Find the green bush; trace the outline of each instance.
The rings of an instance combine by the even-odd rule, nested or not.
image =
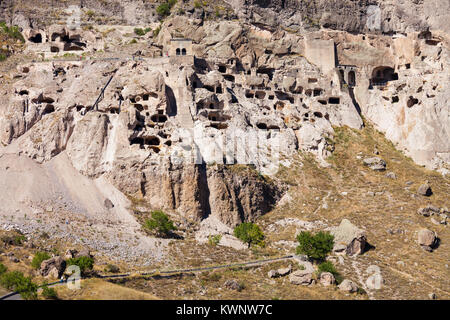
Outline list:
[[[218,245],[222,237],[222,235],[218,234],[214,235],[210,235],[208,238],[208,242],[209,244],[214,246]]]
[[[75,265],[79,267],[82,275],[86,273],[88,271],[92,270],[94,265],[94,259],[90,257],[82,256],[81,257],[75,258],[71,258],[66,261],[66,266],[68,267],[72,265]]]
[[[156,9],[157,13],[162,17],[165,17],[170,15],[172,7],[176,4],[177,0],[169,0],[164,3],[160,4]]]
[[[147,219],[145,222],[144,227],[149,230],[161,236],[167,236],[172,232],[170,231],[176,230],[176,228],[173,223],[165,213],[159,210],[155,211],[151,211],[151,219]]]
[[[148,27],[144,29],[140,28],[136,28],[134,29],[134,33],[139,36],[143,36],[149,32],[153,30],[149,27]]]
[[[335,267],[331,261],[325,261],[318,265],[318,268],[319,274],[323,272],[328,272],[334,274],[332,275],[337,275],[338,273]]]
[[[56,300],[58,299],[57,292],[52,288],[50,288],[46,285],[45,284],[42,288],[42,296],[46,299],[52,300]]]
[[[51,258],[49,254],[46,252],[37,252],[33,258],[31,265],[34,269],[39,269],[43,261],[47,260]]]
[[[297,254],[306,254],[310,258],[316,260],[321,261],[325,260],[326,256],[332,250],[334,242],[334,236],[327,232],[321,231],[314,235],[309,232],[302,231],[297,237],[297,241],[299,242],[299,246],[297,248]]]
[[[134,31],[135,34],[139,36],[141,36],[145,35],[145,33],[143,29],[141,28],[135,28]]]
[[[26,41],[20,31],[18,26],[14,26],[8,27],[5,22],[0,22],[0,32],[4,33],[5,34],[10,38],[21,41],[22,43]]]
[[[1,263],[0,264],[0,276],[4,274],[7,270],[6,266]]]
[[[162,3],[162,4],[158,6],[156,10],[159,16],[160,15],[161,17],[165,17],[169,15],[170,15],[170,7],[168,3]]]
[[[234,229],[234,235],[239,239],[244,242],[249,244],[250,245],[254,244],[252,245],[264,246],[264,235],[260,228],[255,224],[253,223],[247,222],[239,225]]]
[[[11,271],[13,272],[8,272],[1,275],[0,280],[0,285],[9,290],[19,292],[23,299],[28,300],[37,299],[37,290],[38,286],[32,282],[31,277],[25,277],[22,272],[16,271]]]

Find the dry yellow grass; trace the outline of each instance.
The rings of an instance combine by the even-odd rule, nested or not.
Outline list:
[[[158,300],[156,296],[140,291],[118,285],[99,279],[90,279],[81,281],[81,289],[77,290],[71,290],[65,286],[54,287],[58,295],[59,299],[70,300]]]

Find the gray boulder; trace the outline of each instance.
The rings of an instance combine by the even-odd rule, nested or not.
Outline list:
[[[320,283],[324,286],[329,286],[335,284],[335,278],[333,274],[329,272],[322,272],[320,275]]]
[[[427,217],[428,217],[431,215],[438,214],[440,213],[440,209],[439,208],[432,205],[427,205],[429,206],[423,207],[418,209],[417,213],[420,215]]]
[[[365,231],[359,228],[354,225],[347,219],[343,219],[338,227],[334,227],[330,229],[330,233],[334,236],[334,246],[333,251],[337,252],[342,251],[345,245],[345,253],[350,256],[355,255],[362,254],[364,251],[366,243],[366,236]]]
[[[421,229],[418,234],[418,242],[421,247],[425,250],[431,252],[434,248],[437,243],[437,234],[434,232],[430,230],[426,229]]]
[[[377,171],[382,171],[386,170],[386,162],[382,159],[378,157],[373,157],[369,158],[365,158],[363,161],[364,165],[368,166],[371,169]]]
[[[430,196],[432,195],[432,191],[431,186],[427,183],[423,184],[418,188],[418,194],[424,196]]]
[[[339,286],[338,285],[339,290],[352,293],[357,291],[358,289],[358,287],[353,281],[346,279],[344,280],[343,280]]]
[[[241,291],[243,288],[239,283],[237,280],[232,279],[230,280],[225,281],[224,286],[226,288],[230,290],[232,290]]]
[[[65,261],[62,257],[58,256],[45,260],[41,263],[40,269],[39,271],[42,276],[47,277],[58,278],[62,275],[64,271],[66,266],[66,262]]]
[[[292,284],[299,285],[310,285],[312,282],[312,273],[307,271],[308,270],[298,270],[290,274],[289,279],[289,280]]]

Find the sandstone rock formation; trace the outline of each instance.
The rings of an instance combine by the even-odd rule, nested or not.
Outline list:
[[[311,152],[321,166],[331,166],[326,159],[334,152],[333,139],[336,127],[348,126],[356,131],[370,123],[416,162],[445,175],[450,170],[449,93],[447,88],[449,68],[448,5],[435,0],[423,1],[255,1],[230,0],[216,2],[222,7],[221,18],[215,17],[214,8],[196,8],[191,1],[178,1],[171,15],[161,22],[155,13],[156,3],[142,3],[134,0],[118,1],[88,0],[82,11],[44,0],[32,11],[28,0],[15,7],[12,0],[0,2],[0,19],[20,26],[24,37],[23,54],[13,68],[4,67],[0,76],[0,165],[6,169],[0,172],[1,217],[31,210],[34,218],[63,226],[65,237],[71,223],[87,224],[101,234],[115,235],[118,225],[129,240],[139,233],[138,240],[126,247],[143,249],[141,257],[151,251],[160,260],[166,244],[140,234],[140,226],[132,212],[136,203],[144,202],[148,210],[161,209],[197,228],[196,239],[205,243],[210,235],[222,235],[219,244],[241,250],[248,247],[232,236],[232,228],[245,221],[253,221],[273,209],[288,187],[272,179],[282,165],[289,168],[292,158],[300,151]],[[333,229],[336,240],[335,250],[352,255],[363,253],[366,237],[362,230],[343,219],[341,226]],[[99,240],[92,236],[88,244],[122,253],[124,245],[119,239]],[[370,169],[382,171],[386,169],[386,161],[377,156],[362,160]],[[133,28],[149,24],[151,31],[140,37]],[[78,23],[64,25],[68,18],[75,18]],[[19,188],[14,182],[19,180],[25,181]],[[430,189],[418,192],[429,196]]]

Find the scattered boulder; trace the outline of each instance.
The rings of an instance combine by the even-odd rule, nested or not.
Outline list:
[[[439,208],[432,205],[428,205],[428,206],[420,208],[417,211],[418,214],[423,216],[428,217],[431,215],[439,214],[440,213],[440,209]]]
[[[268,272],[268,276],[269,278],[273,278],[285,276],[291,273],[292,269],[292,267],[290,264],[289,267],[285,268],[280,268],[277,270],[271,270]]]
[[[386,170],[386,162],[382,159],[378,157],[373,157],[369,158],[365,158],[363,161],[364,165],[368,166],[371,169],[377,171],[382,171]]]
[[[359,228],[354,225],[347,219],[343,219],[338,227],[331,228],[330,232],[334,237],[334,242],[335,244],[333,250],[334,252],[338,252],[343,250],[345,245],[345,253],[350,256],[355,255],[362,254],[364,251],[366,243],[366,238],[365,231]]]
[[[268,273],[268,277],[271,278],[275,278],[279,275],[278,274],[277,270],[270,270]]]
[[[351,293],[356,292],[358,289],[358,287],[353,281],[346,279],[344,280],[343,280],[339,286],[338,285],[339,290]]]
[[[104,201],[104,205],[107,209],[111,209],[114,208],[114,205],[110,199],[105,199]]]
[[[431,293],[428,295],[429,299],[433,300],[437,299],[437,297],[435,293]]]
[[[431,252],[437,243],[437,233],[427,229],[421,229],[418,234],[418,242],[421,247],[425,250]]]
[[[45,277],[59,278],[63,273],[65,269],[66,265],[66,263],[64,259],[59,256],[57,256],[43,261],[41,264],[40,270],[39,270],[41,275]]]
[[[16,263],[20,262],[20,261],[17,257],[13,256],[12,255],[9,259],[11,260],[9,261]]]
[[[329,272],[322,272],[320,275],[320,283],[324,286],[329,286],[335,284],[335,278],[333,274]]]
[[[289,267],[283,268],[278,269],[277,271],[280,276],[285,276],[291,273],[292,269],[292,267],[290,264]]]
[[[298,270],[290,274],[289,279],[289,280],[292,284],[299,285],[310,285],[312,282],[312,273],[306,270]]]
[[[430,185],[429,185],[427,181],[426,183],[419,186],[418,191],[417,191],[419,195],[426,196],[431,196],[432,194],[432,190]]]
[[[240,291],[244,288],[239,283],[237,280],[232,279],[230,280],[225,281],[224,286],[226,288],[230,290],[233,290]]]

